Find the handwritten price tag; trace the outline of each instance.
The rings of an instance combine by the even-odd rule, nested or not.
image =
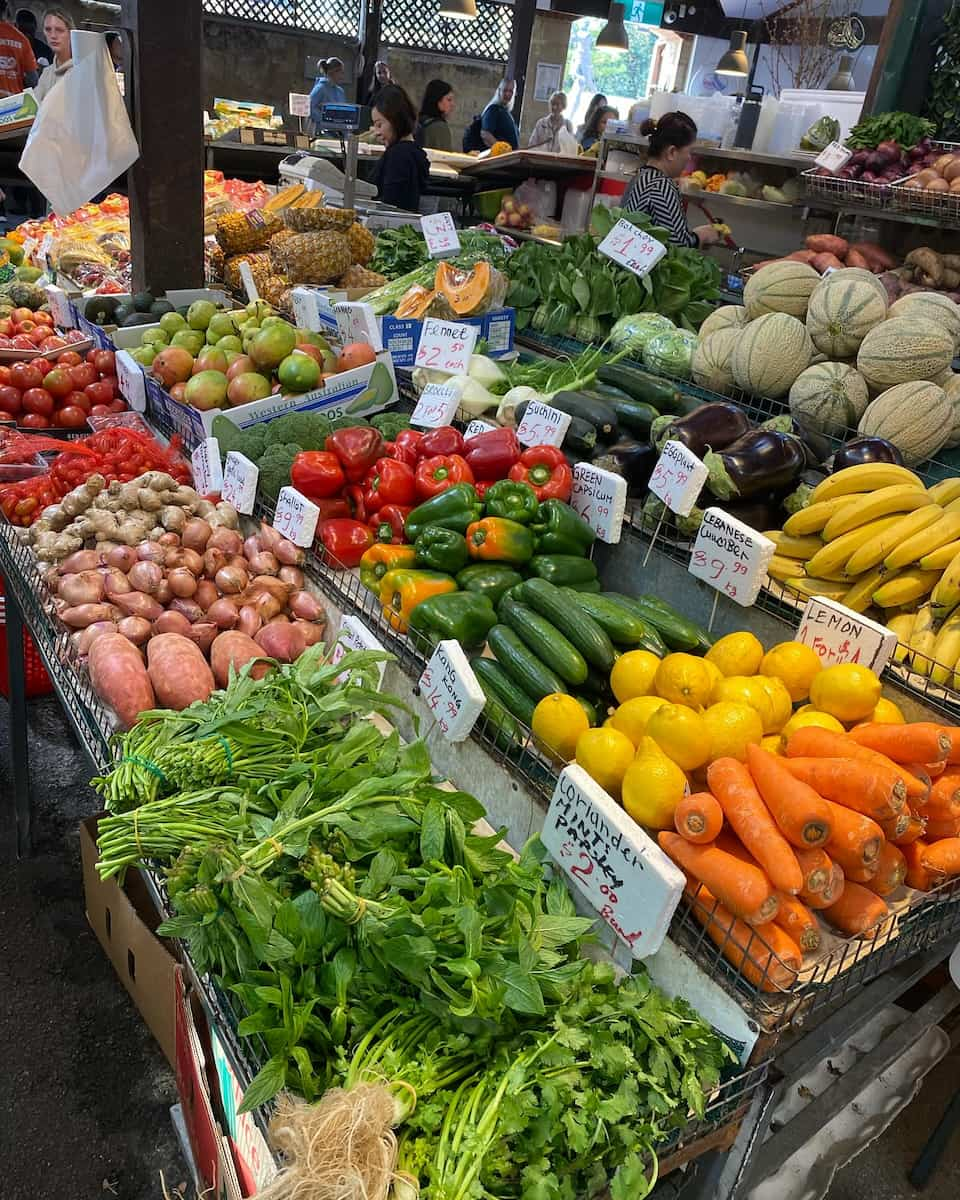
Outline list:
[[[707,468],[699,458],[680,442],[668,440],[664,446],[648,485],[648,489],[662,501],[671,512],[681,516],[689,515],[708,476]]]
[[[814,160],[816,165],[825,168],[834,174],[846,166],[854,153],[839,142],[833,141]]]
[[[253,511],[256,495],[259,472],[258,466],[241,453],[236,451],[228,451],[224,465],[221,497],[235,508],[238,513],[250,515]]]
[[[459,404],[459,393],[453,388],[446,385],[428,384],[421,394],[410,418],[412,424],[432,428],[449,425],[457,411]]]
[[[452,215],[448,212],[439,212],[434,214],[424,215],[421,219],[421,229],[427,245],[429,255],[433,258],[440,258],[460,254],[461,245]]]
[[[825,667],[846,663],[863,664],[879,674],[887,664],[897,645],[897,635],[887,628],[825,597],[813,597],[805,604],[796,639],[813,649]]]
[[[465,741],[485,706],[485,696],[459,643],[454,640],[443,640],[438,644],[419,681],[420,693],[445,737],[452,742]]]
[[[545,846],[576,887],[636,959],[645,958],[659,950],[683,890],[684,874],[622,809],[581,767],[572,764],[560,773],[540,836]]]
[[[338,664],[349,650],[372,650],[380,652],[386,652],[385,648],[359,617],[351,615],[343,615],[337,641],[332,651],[331,660],[334,665]],[[378,664],[379,682],[382,688],[386,662]],[[345,671],[336,681],[340,682],[345,679],[349,673]]]
[[[248,262],[242,260],[239,265],[239,271],[248,301],[252,303],[259,300],[260,296]]]
[[[591,527],[600,539],[609,544],[617,544],[621,539],[627,495],[627,484],[625,478],[586,463],[580,463],[573,469],[573,483],[570,505]]]
[[[624,219],[620,219],[609,233],[599,244],[598,250],[619,264],[641,277],[646,275],[666,253],[665,246]]]
[[[357,301],[340,301],[333,306],[341,341],[345,344],[356,342],[369,344],[378,354],[383,349],[382,336],[379,322],[369,304]]]
[[[288,107],[290,115],[301,118],[306,118],[310,116],[310,95],[306,94],[288,93]]]
[[[767,575],[767,566],[775,550],[774,542],[717,508],[707,508],[697,534],[689,566],[690,573],[742,606],[747,607],[753,604]]]
[[[449,374],[462,375],[467,373],[479,332],[478,328],[464,323],[456,323],[428,317],[423,324],[415,361],[418,367],[440,370]]]
[[[273,525],[279,533],[300,547],[310,547],[313,543],[320,514],[318,506],[310,501],[297,490],[289,485],[280,489]]]
[[[146,409],[146,384],[144,374],[139,364],[135,361],[127,350],[119,350],[116,354],[116,369],[120,393],[134,412],[143,413]]]
[[[191,458],[195,489],[202,496],[221,493],[223,479],[218,440],[211,437],[201,441],[192,453]]]
[[[516,431],[519,442],[525,446],[545,445],[560,446],[569,428],[572,416],[539,401],[531,401],[527,406],[520,424]]]
[[[69,300],[62,288],[51,285],[46,288],[51,314],[57,327],[63,329],[72,329],[75,325],[73,314]]]
[[[492,423],[478,419],[473,419],[466,427],[464,434],[464,440],[468,441],[482,433],[489,432],[499,427]]]

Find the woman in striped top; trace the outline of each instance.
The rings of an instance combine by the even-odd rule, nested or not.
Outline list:
[[[708,223],[691,231],[688,227],[675,180],[683,173],[690,156],[690,147],[697,135],[696,125],[685,113],[675,112],[666,114],[657,121],[647,120],[641,127],[641,133],[650,136],[647,163],[638,172],[627,191],[622,208],[629,212],[642,211],[649,215],[655,224],[669,229],[674,244],[691,247],[710,245],[720,240],[716,229]]]

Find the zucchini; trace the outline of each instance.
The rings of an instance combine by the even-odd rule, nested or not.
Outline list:
[[[477,657],[472,660],[471,666],[486,696],[495,700],[511,714],[529,727],[532,720],[535,705],[535,701],[515,683],[498,662],[488,657]]]
[[[685,394],[676,385],[655,377],[642,370],[619,363],[600,367],[596,376],[600,382],[611,385],[625,392],[635,400],[650,404],[662,414],[686,415],[702,404],[702,400]]]
[[[669,651],[653,627],[639,617],[636,613],[604,595],[594,595],[578,593],[568,589],[562,589],[577,605],[601,626],[615,645],[648,649],[662,657]]]
[[[488,645],[495,655],[499,664],[516,685],[536,700],[557,692],[566,693],[568,689],[561,679],[530,652],[513,630],[505,624],[498,624],[491,629],[488,635]]]
[[[605,631],[584,610],[574,607],[558,588],[545,580],[533,578],[524,582],[519,589],[518,598],[555,626],[574,646],[590,665],[609,673],[615,660],[615,650]]]
[[[593,425],[600,440],[615,440],[617,433],[617,417],[611,406],[597,397],[584,392],[563,390],[554,394],[549,401],[550,406]]]
[[[616,599],[625,604],[656,629],[671,649],[703,654],[713,645],[713,640],[703,627],[690,620],[661,598],[649,595],[642,595],[635,597],[613,593]]]
[[[583,456],[591,455],[597,446],[598,432],[595,426],[589,421],[573,416],[569,427],[566,433],[562,444],[564,451]]]
[[[611,405],[616,415],[621,432],[640,438],[646,438],[653,423],[660,414],[651,404],[626,397],[622,400],[612,401]]]
[[[528,606],[509,597],[502,600],[497,614],[518,636],[533,653],[568,684],[581,685],[585,682],[588,673],[586,661],[577,649],[555,626]]]
[[[599,580],[594,579],[589,581],[583,582],[566,584],[565,586],[576,592],[598,594],[603,590]]]

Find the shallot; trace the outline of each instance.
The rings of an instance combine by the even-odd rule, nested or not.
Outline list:
[[[294,593],[289,599],[288,606],[293,616],[307,621],[316,621],[322,617],[323,610],[316,598],[308,592],[302,590]]]
[[[79,550],[65,558],[58,568],[61,575],[74,574],[82,571],[94,569],[100,565],[102,558],[99,550]]]
[[[274,554],[268,551],[262,551],[249,558],[249,569],[255,575],[276,575],[280,567],[279,562]]]
[[[167,581],[174,596],[182,598],[192,597],[196,593],[198,585],[195,575],[185,567],[176,567],[168,572]]]
[[[214,582],[208,579],[201,579],[198,583],[196,591],[193,598],[200,607],[205,611],[209,610],[210,606],[219,598],[220,594]]]
[[[244,540],[243,547],[243,552],[246,558],[249,560],[256,556],[262,549],[260,539],[258,535],[251,535]]]
[[[221,549],[226,555],[238,554],[242,552],[244,543],[239,533],[222,525],[213,530],[207,542],[207,549]]]
[[[206,611],[206,617],[220,628],[224,630],[233,628],[238,624],[239,612],[237,606],[233,600],[224,597],[215,601]]]
[[[196,622],[190,626],[186,636],[196,643],[205,654],[207,654],[215,638],[220,632],[219,627],[211,622]]]
[[[245,571],[234,565],[225,565],[217,571],[214,581],[216,585],[223,594],[233,595],[243,592],[248,583],[248,577]]]
[[[105,590],[103,577],[95,570],[88,570],[64,576],[59,582],[58,595],[71,606],[98,603],[103,599]]]
[[[124,571],[117,567],[101,568],[105,592],[107,596],[126,593],[132,591],[133,587]]]
[[[302,590],[305,583],[305,579],[304,572],[298,567],[288,565],[284,565],[279,567],[278,576],[283,582],[288,584],[297,590]]]
[[[169,604],[173,596],[173,593],[167,580],[163,579],[153,596],[161,605],[165,606]]]
[[[90,603],[64,608],[59,612],[59,616],[65,625],[75,629],[84,628],[97,622],[109,622],[122,616],[114,605],[105,603]]]
[[[132,546],[115,546],[107,551],[105,558],[106,565],[126,573],[137,562],[137,552]]]
[[[176,597],[170,601],[169,611],[177,612],[183,615],[191,624],[202,619],[204,615],[203,611],[197,603],[192,599]]]
[[[162,546],[157,541],[145,540],[139,543],[136,548],[137,558],[143,561],[149,561],[162,564],[166,554],[166,548]]]
[[[153,623],[153,632],[157,635],[164,633],[177,633],[187,637],[192,626],[190,621],[181,613],[174,610],[167,610]]]
[[[292,623],[294,627],[303,633],[306,645],[310,646],[322,641],[324,634],[324,626],[322,622],[316,622],[300,620],[298,619]]]
[[[180,544],[180,537],[176,532],[168,531],[157,537],[158,544],[167,548],[175,547],[179,548]]]
[[[207,543],[213,531],[209,523],[201,518],[194,518],[187,521],[181,533],[181,542],[184,547],[201,553],[206,549]]]
[[[236,628],[248,636],[253,637],[259,630],[263,624],[263,620],[256,608],[252,605],[245,605],[239,610]]]
[[[149,620],[139,616],[126,616],[117,624],[116,631],[138,646],[144,644],[151,635],[153,628]]]
[[[204,572],[211,579],[215,578],[216,574],[227,562],[227,556],[225,552],[216,548],[208,548],[204,553]]]
[[[115,604],[123,612],[129,615],[143,617],[149,621],[154,621],[162,615],[163,608],[152,595],[139,591],[135,591],[122,595],[118,595],[113,598]]]
[[[144,592],[150,595],[154,595],[164,579],[164,571],[159,562],[151,559],[142,559],[133,566],[128,573],[128,580],[136,591]]]
[[[85,656],[93,642],[97,637],[105,633],[112,633],[117,632],[117,626],[111,621],[96,621],[72,636],[76,639],[73,643],[74,647],[81,656]]]

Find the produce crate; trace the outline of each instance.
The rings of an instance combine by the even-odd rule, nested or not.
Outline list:
[[[953,221],[960,221],[960,193],[928,191],[920,189],[912,189],[905,186],[911,176],[907,176],[893,183],[892,205],[895,210],[903,212],[915,212],[936,218],[948,218]],[[933,149],[947,153],[960,152],[960,143],[944,142],[934,142]]]
[[[894,183],[878,184],[817,174],[817,168],[812,168],[802,173],[809,197],[825,199],[833,205],[845,205],[885,208],[891,205],[894,193]]]
[[[23,634],[23,643],[26,696],[31,697],[46,695],[53,691],[53,686],[33,638],[25,628]],[[8,698],[10,696],[7,634],[5,619],[5,581],[0,575],[0,694]]]

